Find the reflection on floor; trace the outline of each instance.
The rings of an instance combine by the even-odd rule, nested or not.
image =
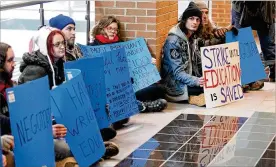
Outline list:
[[[275,142],[276,116],[270,113],[275,113],[275,83],[266,83],[262,91],[256,91],[245,94],[245,99],[225,106],[211,109],[201,108],[185,104],[170,104],[166,111],[161,113],[142,114],[132,117],[129,126],[119,131],[117,138],[112,141],[119,145],[120,151],[119,155],[109,160],[100,163],[100,166],[154,166],[186,166],[196,167],[205,166],[248,166],[266,167],[275,166]],[[262,113],[254,113],[259,110]]]

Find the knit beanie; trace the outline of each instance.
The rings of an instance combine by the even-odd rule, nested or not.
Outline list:
[[[187,8],[183,13],[181,18],[182,22],[183,20],[193,16],[196,16],[200,18],[201,20],[202,14],[202,13],[199,8],[198,8],[194,2],[190,2]]]
[[[208,8],[205,2],[201,1],[197,1],[199,2],[195,2],[195,3],[200,10],[204,9],[208,9]]]
[[[50,19],[49,22],[49,26],[52,27],[56,28],[60,30],[61,30],[68,25],[71,24],[75,25],[75,22],[71,17],[65,16],[61,14],[57,16]]]

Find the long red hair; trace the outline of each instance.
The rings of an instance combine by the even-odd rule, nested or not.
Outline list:
[[[54,61],[54,51],[53,46],[54,48],[53,44],[53,40],[55,35],[59,34],[63,37],[64,41],[65,42],[66,42],[65,37],[65,36],[60,30],[53,30],[49,35],[47,39],[47,48],[48,54],[52,62]],[[64,46],[65,48],[66,51],[66,45]]]

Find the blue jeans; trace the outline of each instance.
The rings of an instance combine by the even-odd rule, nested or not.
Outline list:
[[[68,145],[65,141],[66,140],[60,139],[54,139],[54,143],[55,159],[57,161],[59,161],[69,157],[73,157],[73,155]]]
[[[257,31],[259,37],[262,53],[263,51],[263,56],[265,61],[265,65],[275,65],[275,44],[271,35],[275,34],[275,24],[273,24],[269,27],[271,28],[267,28],[267,23],[266,23],[259,18],[256,17],[251,19],[255,21],[252,21],[251,25],[252,29]],[[244,26],[239,24],[241,17],[241,13],[239,13],[232,9],[232,25],[233,25],[237,28],[243,28]]]

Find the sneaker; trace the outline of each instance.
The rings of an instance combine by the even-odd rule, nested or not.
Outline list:
[[[123,128],[125,124],[127,124],[129,122],[129,118],[127,118],[122,120],[121,120],[113,123],[112,126],[115,130],[117,130]]]
[[[105,143],[105,148],[106,150],[104,156],[102,158],[106,160],[106,159],[110,159],[110,158],[115,156],[118,155],[119,151],[119,149],[117,145],[115,143],[111,142],[105,142],[104,145]]]
[[[56,167],[79,167],[79,166],[74,158],[75,157],[69,157],[67,158],[66,158],[60,161],[56,162]]]
[[[109,128],[104,128],[100,130],[102,137],[104,141],[108,141],[116,137],[117,133],[116,130],[111,127],[107,127]]]
[[[145,112],[159,112],[163,110],[167,107],[167,101],[164,99],[156,99],[158,100],[148,102],[144,102],[144,104],[146,108]]]
[[[138,100],[137,101],[138,108],[140,112],[144,112],[146,109],[146,107],[144,103]]]
[[[256,81],[254,82],[249,84],[250,88],[250,90],[253,90],[254,91],[262,89],[264,86],[264,82],[262,81]]]
[[[188,99],[189,104],[196,105],[200,107],[202,107],[206,105],[205,101],[205,97],[203,92],[202,94],[201,94],[197,96],[192,96],[194,95],[189,96],[189,101]]]

